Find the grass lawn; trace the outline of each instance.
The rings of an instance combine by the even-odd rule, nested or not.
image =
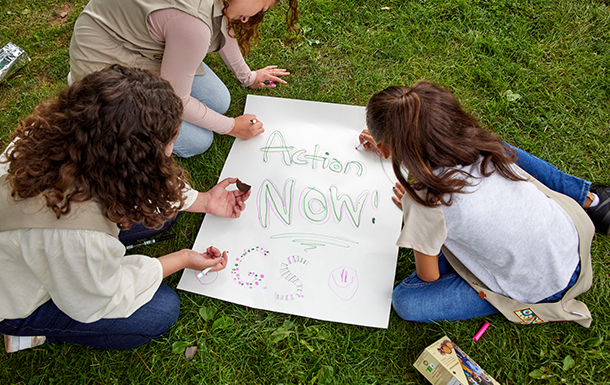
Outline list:
[[[610,3],[606,0],[301,0],[300,38],[292,44],[284,44],[284,1],[270,11],[261,27],[261,42],[246,59],[253,70],[274,63],[290,71],[289,83],[274,90],[244,90],[215,53],[204,59],[226,83],[233,97],[228,116],[241,115],[247,93],[365,106],[370,95],[390,85],[407,84],[424,79],[447,85],[479,119],[510,142],[552,163],[564,171],[598,183],[610,184]],[[46,346],[13,354],[0,353],[0,384],[397,384],[424,384],[428,383],[411,365],[424,347],[446,334],[502,384],[610,384],[610,280],[610,237],[597,235],[593,242],[593,289],[580,297],[590,307],[594,320],[589,330],[574,323],[556,323],[531,326],[514,325],[500,316],[451,323],[421,324],[406,322],[392,314],[388,330],[345,325],[257,310],[180,291],[182,306],[181,317],[165,336],[141,347],[125,351],[102,351],[71,345]],[[0,82],[0,139],[4,148],[18,121],[31,113],[35,106],[64,88],[69,67],[68,47],[74,21],[87,2],[83,0],[0,0],[0,44],[10,41],[25,49],[33,60],[8,80]],[[194,187],[205,190],[215,184],[233,140],[217,136],[213,147],[204,155],[178,161],[189,171]],[[203,216],[186,213],[173,231],[178,235],[173,241],[133,250],[156,257],[192,245]],[[397,283],[414,269],[412,254],[401,249],[396,274]],[[199,352],[191,362],[178,352],[186,345],[198,345]],[[492,325],[478,343],[471,339],[485,320]],[[174,288],[178,284],[179,273],[165,281]],[[224,328],[218,324],[231,318],[234,325]],[[201,311],[216,310],[213,316],[204,318]]]

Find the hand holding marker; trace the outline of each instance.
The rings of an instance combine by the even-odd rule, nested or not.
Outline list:
[[[356,150],[360,150],[365,148],[364,146],[367,144],[371,143],[366,140],[364,140],[364,141],[356,146],[355,147]]]
[[[226,262],[225,259],[228,259],[226,253],[228,252],[221,252],[213,246],[209,246],[206,251],[204,258],[213,260],[217,260],[216,264],[208,267],[198,273],[197,274],[197,278],[201,279],[209,273],[213,269],[218,266],[220,266],[219,270],[224,268],[223,262]]]
[[[368,140],[366,139],[364,134],[365,132],[368,134],[368,130],[364,130],[359,136],[361,143],[360,143],[356,146],[355,147],[356,150],[362,150],[360,149],[370,150],[377,155],[381,157],[383,157],[381,153],[377,147],[372,143]]]

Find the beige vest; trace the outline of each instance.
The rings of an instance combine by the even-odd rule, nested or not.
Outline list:
[[[91,0],[80,15],[75,25],[70,47],[71,78],[75,81],[81,79],[88,74],[104,68],[108,65],[117,63],[126,66],[146,69],[159,74],[166,43],[154,40],[150,35],[147,25],[147,18],[150,13],[161,9],[174,8],[198,18],[207,24],[212,32],[211,42],[208,52],[216,52],[223,47],[228,37],[227,20],[222,14],[223,0]],[[205,74],[201,63],[195,74],[200,75]]]
[[[93,201],[71,204],[71,212],[58,219],[53,211],[45,205],[44,200],[39,197],[16,201],[11,195],[11,188],[4,174],[0,179],[0,231],[36,228],[51,228],[85,230],[90,230],[104,232],[118,239],[118,230],[117,225],[109,220],[103,215],[101,202]]]
[[[519,168],[520,172],[527,176],[530,181],[541,191],[550,198],[554,200],[563,208],[573,221],[579,235],[580,271],[577,282],[568,289],[560,301],[555,302],[531,304],[523,303],[492,291],[488,288],[457,259],[446,247],[442,247],[443,253],[452,266],[461,277],[465,279],[474,290],[503,314],[506,318],[515,323],[526,324],[532,324],[553,321],[574,321],[585,327],[589,327],[592,321],[591,313],[584,303],[575,299],[578,295],[588,291],[592,283],[591,243],[595,232],[594,225],[580,205],[570,198],[564,195],[551,190]]]

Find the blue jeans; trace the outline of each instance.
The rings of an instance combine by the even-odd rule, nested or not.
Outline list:
[[[433,282],[427,282],[420,280],[414,272],[394,289],[392,300],[393,308],[400,317],[407,320],[423,322],[452,321],[480,317],[498,313],[497,309],[484,299],[463,279],[455,272],[442,253],[439,253],[439,268],[440,276],[438,280]],[[582,205],[585,201],[591,182],[563,173],[552,165],[522,150],[511,146],[517,151],[518,155],[517,165],[551,189],[570,197]],[[561,291],[539,302],[550,302],[559,300],[568,288],[576,282],[581,267],[577,267],[568,285]]]
[[[585,180],[565,173],[561,171],[551,164],[528,153],[516,147],[508,145],[517,151],[518,157],[516,164],[551,190],[561,193],[570,197],[582,206],[584,203],[590,188],[591,182]]]
[[[179,315],[180,305],[178,295],[166,284],[162,283],[153,298],[127,318],[102,319],[91,323],[82,323],[74,320],[64,313],[50,300],[38,308],[29,317],[22,319],[6,319],[0,323],[0,333],[19,336],[46,336],[48,343],[54,343],[67,342],[100,349],[127,349],[141,345],[161,336],[175,323]]]
[[[176,223],[182,212],[180,211],[177,215],[172,218],[168,219],[161,227],[156,229],[152,229],[147,227],[142,223],[134,223],[129,230],[123,230],[119,232],[119,240],[125,245],[133,243],[139,240],[152,237],[162,233],[170,229]]]
[[[223,115],[228,109],[230,105],[231,99],[230,93],[225,85],[211,69],[204,62],[205,75],[198,75],[194,77],[191,94],[194,98],[199,100],[209,108]],[[173,153],[181,157],[185,158],[200,154],[204,152],[211,146],[213,139],[213,132],[206,129],[183,120],[180,129],[178,137],[174,143]]]
[[[433,282],[427,282],[420,280],[414,272],[394,289],[392,297],[392,305],[397,314],[405,320],[423,322],[453,321],[481,317],[499,313],[499,311],[486,300],[481,298],[475,290],[462,278],[455,271],[441,252],[439,256],[439,266],[440,276],[438,280]],[[575,284],[580,272],[580,266],[578,266],[573,274],[569,283],[563,290],[538,302],[549,302],[558,301],[569,288]]]

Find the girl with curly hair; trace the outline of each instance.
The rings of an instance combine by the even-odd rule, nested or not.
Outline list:
[[[179,136],[175,143],[174,153],[182,157],[188,157],[205,152],[212,143],[213,133],[226,134],[245,140],[264,132],[263,124],[251,114],[231,118],[223,115],[229,108],[231,97],[227,87],[206,64],[202,62],[207,53],[217,52],[245,88],[275,88],[277,83],[287,83],[281,77],[289,75],[287,71],[272,65],[252,72],[242,56],[248,53],[252,42],[258,42],[258,28],[266,11],[278,4],[279,0],[90,0],[76,22],[70,46],[70,79],[77,80],[89,73],[103,68],[107,65],[117,63],[122,65],[148,69],[168,80],[182,100],[184,107],[184,114]],[[286,16],[287,29],[292,33],[297,33],[296,23],[298,19],[298,0],[285,0],[288,4]]]
[[[0,276],[0,333],[13,336],[45,335],[47,343],[69,342],[104,349],[123,349],[140,345],[165,333],[179,315],[179,296],[161,280],[182,268],[222,270],[227,264],[226,254],[213,247],[202,253],[186,249],[156,258],[140,255],[127,255],[121,236],[140,226],[158,230],[181,210],[238,218],[250,193],[225,190],[238,179],[230,178],[222,181],[208,192],[196,192],[185,183],[185,175],[172,159],[171,150],[180,126],[183,104],[168,82],[146,71],[115,65],[85,77],[64,91],[55,99],[37,106],[33,115],[21,122],[3,156],[0,173]]]
[[[399,316],[408,320],[427,322],[473,318],[498,313],[497,309],[454,270],[441,250],[448,251],[494,293],[528,304],[558,301],[577,280],[582,267],[590,286],[590,258],[587,268],[580,265],[579,242],[579,235],[590,243],[593,233],[593,225],[581,206],[586,205],[588,210],[609,204],[610,198],[588,192],[591,183],[563,173],[551,165],[503,142],[498,135],[481,127],[477,119],[463,109],[457,99],[446,89],[427,82],[419,82],[411,87],[392,86],[372,96],[367,105],[367,130],[362,132],[360,140],[368,150],[374,147],[386,158],[390,158],[398,181],[394,201],[404,211],[404,227],[397,244],[414,250],[416,271],[394,289],[392,305]],[[527,172],[548,187],[539,186]],[[607,227],[597,226],[598,231],[607,233]],[[581,252],[590,256],[588,248]]]

